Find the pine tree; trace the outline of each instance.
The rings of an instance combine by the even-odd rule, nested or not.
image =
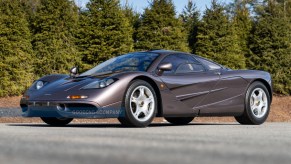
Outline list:
[[[35,52],[35,62],[34,66],[36,75],[41,76],[53,73],[67,73],[70,67],[74,66],[79,60],[77,51],[75,43],[74,34],[77,26],[78,16],[78,11],[76,6],[73,1],[67,0],[40,0],[40,3],[34,13],[32,20],[33,41],[32,42],[33,48]]]
[[[183,29],[182,23],[176,16],[175,8],[171,0],[153,0],[149,7],[145,9],[141,19],[141,24],[138,30],[137,38],[137,42],[135,48],[139,50],[160,49],[169,49],[174,50],[189,51],[187,44],[187,38],[186,34]]]
[[[273,0],[271,1],[265,2],[262,6],[258,6],[256,11],[257,19],[252,30],[250,45],[251,52],[250,61],[251,61],[250,66],[253,69],[258,69],[267,71],[272,74],[274,90],[275,92],[283,94],[291,94],[291,53],[291,25],[290,23],[291,17],[284,8],[284,4],[277,1]]]
[[[235,33],[237,34],[239,42],[239,46],[241,47],[242,51],[242,52],[246,58],[246,66],[249,66],[250,60],[249,62],[249,57],[250,51],[248,46],[248,42],[250,38],[250,33],[252,26],[252,20],[250,14],[250,9],[247,7],[250,6],[253,2],[255,0],[235,0],[233,4],[231,4],[233,15],[232,21],[235,29]]]
[[[32,56],[33,54],[31,42],[31,35],[29,29],[29,25],[26,19],[26,15],[22,9],[19,0],[0,0],[0,97],[7,96],[18,95],[22,93],[32,82],[34,77],[32,71]]]
[[[180,16],[180,17],[183,21],[183,25],[188,37],[187,36],[188,45],[193,54],[194,53],[195,53],[196,50],[195,50],[197,39],[198,30],[200,13],[199,12],[195,3],[194,4],[192,0],[189,0],[188,3],[183,10],[181,15]]]
[[[216,0],[213,0],[211,8],[207,8],[198,29],[198,34],[197,38],[196,51],[197,54],[211,59],[223,65],[233,68],[238,69],[245,68],[245,58],[243,54],[239,43],[239,39],[232,24],[229,20],[229,18],[225,11],[224,7],[216,2]]]
[[[101,62],[118,55],[132,51],[133,49],[132,33],[133,31],[128,19],[125,16],[122,10],[118,0],[91,0],[87,5],[88,10],[82,12],[81,17],[79,30],[78,35],[78,42],[82,56],[84,62],[90,65],[94,65]]]
[[[133,42],[136,43],[137,41],[137,31],[140,26],[140,14],[137,12],[133,10],[132,5],[131,7],[128,3],[128,1],[123,8],[122,10],[123,10],[125,16],[129,21],[130,26],[133,28],[133,34],[132,39],[133,37]]]

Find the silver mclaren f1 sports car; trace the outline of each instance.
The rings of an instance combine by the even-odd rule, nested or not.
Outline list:
[[[70,75],[58,74],[45,76],[35,81],[23,96],[20,103],[24,117],[40,117],[45,123],[55,126],[62,126],[68,124],[75,118],[118,118],[121,124],[126,126],[145,127],[149,125],[155,117],[164,117],[169,123],[181,125],[186,124],[192,121],[194,117],[213,116],[234,116],[237,121],[242,124],[260,124],[264,123],[268,116],[272,99],[272,86],[271,77],[268,72],[253,70],[233,70],[225,67],[210,60],[191,54],[176,51],[158,50],[136,52],[123,55],[110,59],[83,73],[79,74],[77,67],[71,68]]]

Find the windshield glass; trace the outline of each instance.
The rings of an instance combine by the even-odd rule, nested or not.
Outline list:
[[[126,71],[146,71],[153,61],[157,58],[158,54],[153,53],[139,52],[137,53],[131,53],[119,56],[108,60],[87,71],[80,75],[81,76],[85,76],[103,74],[115,72]]]

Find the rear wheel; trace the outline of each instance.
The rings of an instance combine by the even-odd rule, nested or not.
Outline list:
[[[46,124],[54,126],[64,126],[70,123],[73,119],[74,118],[62,118],[46,117],[41,117],[41,118]]]
[[[141,80],[134,80],[130,85],[126,93],[125,99],[124,102],[125,112],[125,116],[123,117],[118,118],[118,119],[122,125],[128,126],[141,127],[145,127],[149,125],[151,123],[155,116],[157,112],[157,97],[155,92],[153,88],[150,84],[145,81]]]
[[[170,123],[177,125],[185,125],[191,122],[194,118],[195,117],[165,117],[166,120]]]
[[[255,82],[250,85],[246,94],[245,106],[245,110],[242,116],[235,117],[236,120],[241,124],[257,125],[261,124],[265,122],[269,114],[270,108],[270,94],[264,84],[260,82]]]

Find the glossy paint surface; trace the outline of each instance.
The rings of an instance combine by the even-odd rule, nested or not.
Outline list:
[[[208,70],[205,66],[205,71],[201,72],[184,73],[176,74],[158,74],[158,66],[167,55],[184,54],[193,56],[193,55],[179,52],[162,50],[148,51],[159,55],[145,72],[137,71],[129,71],[96,76],[79,77],[73,78],[66,75],[51,75],[43,77],[39,80],[46,82],[44,87],[38,90],[33,86],[25,93],[20,103],[23,109],[24,116],[29,117],[34,117],[45,116],[47,110],[42,110],[50,104],[55,104],[48,110],[58,111],[57,105],[64,104],[69,106],[71,104],[90,104],[98,110],[107,108],[109,110],[118,109],[123,110],[123,106],[124,96],[131,82],[137,79],[145,80],[151,84],[159,96],[158,102],[159,104],[159,116],[237,116],[242,114],[244,110],[246,92],[250,84],[255,81],[260,81],[264,83],[272,95],[271,79],[270,74],[264,71],[244,70],[234,70],[223,68],[216,70]],[[81,89],[85,86],[93,82],[109,78],[118,79],[113,83],[105,88]],[[73,114],[69,117],[90,117],[94,118],[111,117],[120,117],[117,115],[106,115],[98,116],[88,113],[82,116]],[[87,98],[74,100],[67,98],[73,95],[87,96]],[[38,110],[37,115],[32,111]],[[45,104],[40,106],[35,104]]]

